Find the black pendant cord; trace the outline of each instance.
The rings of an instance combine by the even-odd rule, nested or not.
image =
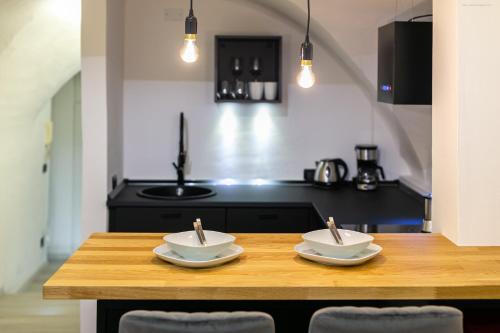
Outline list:
[[[310,62],[311,60],[312,62],[313,54],[313,46],[309,39],[310,23],[310,12],[311,14],[310,5],[310,0],[307,0],[307,21],[306,30],[305,41],[302,43],[301,48],[301,62],[306,61]]]
[[[308,14],[307,21],[306,36],[305,41],[308,42],[309,42],[309,34],[310,18],[310,0],[307,0],[307,6]]]
[[[193,0],[190,0],[190,7],[188,16],[186,17],[185,24],[185,34],[188,35],[196,35],[197,33],[197,19],[194,15],[193,6]]]

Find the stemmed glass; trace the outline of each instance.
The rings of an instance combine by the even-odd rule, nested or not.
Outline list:
[[[244,99],[246,95],[245,83],[237,78],[242,74],[243,70],[243,68],[242,59],[238,57],[233,57],[235,58],[232,58],[231,68],[233,76],[235,77],[234,90],[232,93],[233,98],[240,99]]]
[[[250,73],[254,78],[255,81],[257,81],[258,75],[259,77],[262,71],[261,64],[261,59],[258,57],[254,57],[251,59],[250,68]]]
[[[232,69],[232,73],[236,78],[240,76],[241,75],[243,70],[242,65],[242,59],[238,57],[234,57],[232,60],[231,69]]]

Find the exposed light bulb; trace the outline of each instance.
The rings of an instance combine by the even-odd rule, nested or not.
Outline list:
[[[301,46],[300,64],[301,68],[297,76],[297,82],[300,87],[305,88],[310,88],[314,85],[315,81],[315,75],[312,69],[313,49],[313,45],[310,41],[309,37],[310,15],[310,0],[307,0],[307,22],[305,39]]]
[[[196,34],[186,34],[184,41],[184,44],[180,51],[180,55],[183,61],[187,63],[191,63],[196,62],[199,56],[199,50],[196,44]]]
[[[313,86],[315,82],[315,74],[313,73],[312,66],[312,61],[310,60],[302,60],[301,63],[301,68],[297,76],[297,82],[300,87],[305,88],[309,88]]]

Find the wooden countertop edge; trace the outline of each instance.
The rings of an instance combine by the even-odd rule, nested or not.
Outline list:
[[[362,300],[500,300],[500,275],[497,268],[500,263],[500,249],[471,247],[459,248],[440,235],[378,234],[374,238],[384,247],[384,253],[368,266],[353,270],[362,274],[367,273],[366,277],[353,282],[358,274],[347,271],[334,278],[324,274],[328,268],[309,264],[305,261],[295,261],[296,254],[292,252],[293,245],[301,238],[298,234],[236,234],[243,247],[248,246],[248,252],[243,261],[248,260],[248,267],[257,273],[261,268],[267,275],[256,282],[245,268],[236,262],[221,269],[220,281],[216,271],[198,276],[192,281],[175,283],[176,279],[188,279],[193,276],[185,269],[174,269],[167,265],[161,266],[153,259],[150,248],[160,243],[163,234],[95,233],[43,287],[43,299],[134,300]],[[273,255],[277,255],[277,264],[283,265],[283,269],[275,271],[272,263]],[[422,252],[415,261],[415,250],[421,248]],[[116,261],[120,263],[116,266],[107,265]],[[273,245],[268,247],[261,246],[260,243]],[[283,281],[279,280],[281,274],[285,274]],[[146,275],[150,268],[153,276]],[[115,269],[120,271],[115,277]],[[399,267],[406,268],[400,272]],[[174,283],[168,284],[170,278]]]
[[[320,300],[500,300],[500,286],[486,286],[438,287],[297,287],[190,287],[186,288],[144,287],[115,287],[111,286],[99,287],[79,287],[43,286],[43,298],[47,300],[81,299],[104,300],[174,300],[178,299],[187,300]],[[177,297],[182,294],[182,298]],[[125,299],[124,294],[128,295]]]

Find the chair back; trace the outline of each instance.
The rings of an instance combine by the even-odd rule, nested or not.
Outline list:
[[[259,312],[227,312],[199,313],[170,312],[152,311],[131,311],[121,316],[119,327],[119,333],[225,333],[274,333],[275,331],[273,318],[267,314]]]
[[[424,333],[463,333],[463,319],[462,312],[455,308],[440,306],[425,306],[423,307],[397,307],[383,308],[359,307],[331,307],[318,310],[311,318],[309,329],[309,333]]]

